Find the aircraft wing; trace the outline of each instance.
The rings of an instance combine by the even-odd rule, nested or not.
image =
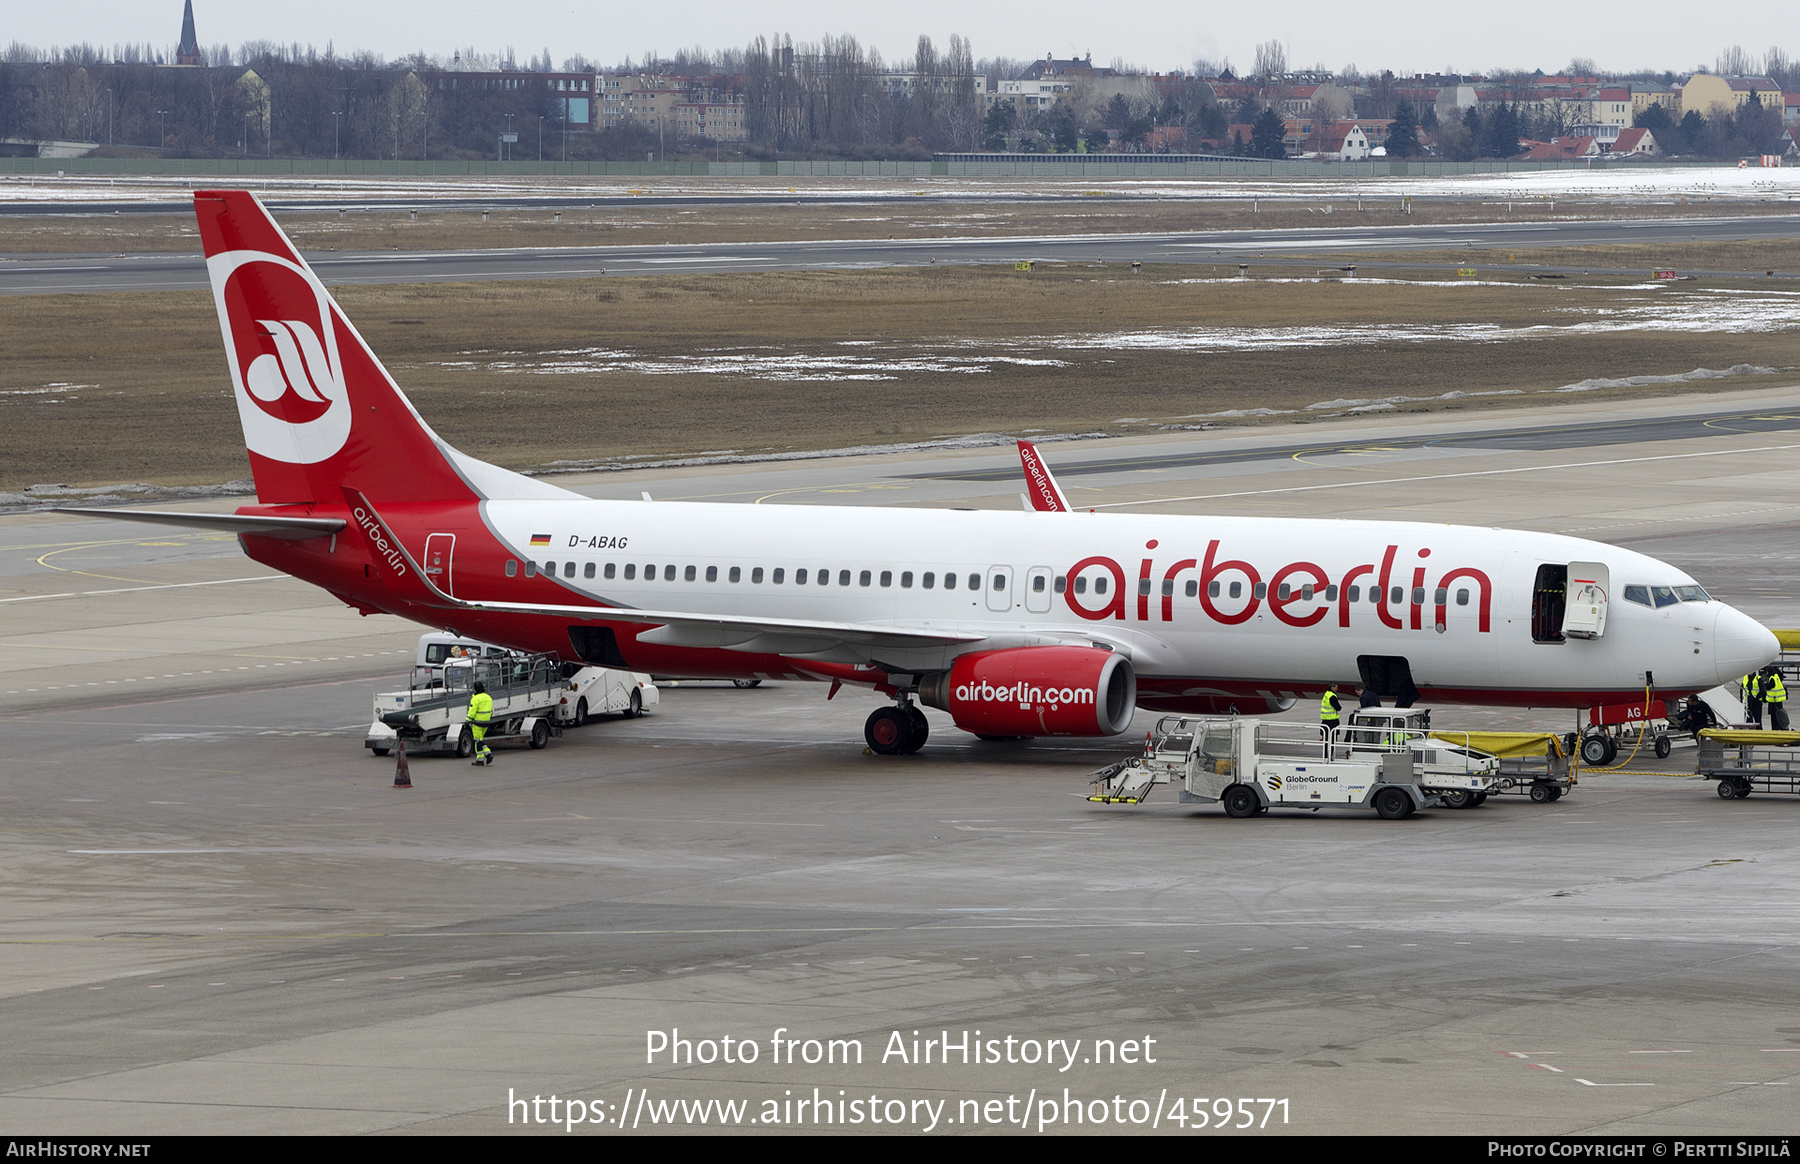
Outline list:
[[[343,530],[348,523],[343,519],[328,518],[287,517],[268,515],[213,514],[107,508],[56,507],[54,511],[96,517],[206,529],[235,534],[252,534],[295,540],[328,536]]]
[[[639,623],[657,628],[638,635],[639,641],[661,645],[692,647],[721,647],[749,651],[796,655],[819,655],[846,646],[878,654],[884,651],[963,645],[983,641],[987,635],[861,623],[845,623],[816,620],[758,618],[632,608],[475,601],[457,599],[437,589],[427,579],[426,584],[434,593],[435,605],[480,612],[544,615],[581,621]]]

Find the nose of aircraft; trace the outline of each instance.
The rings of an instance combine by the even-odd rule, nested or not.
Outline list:
[[[1774,634],[1755,620],[1732,607],[1721,604],[1715,624],[1713,639],[1716,673],[1720,683],[1729,683],[1772,661],[1779,654],[1780,646]]]

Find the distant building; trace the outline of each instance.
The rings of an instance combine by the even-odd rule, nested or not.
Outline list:
[[[1770,78],[1695,74],[1680,89],[1681,112],[1697,111],[1706,116],[1712,116],[1715,110],[1734,113],[1748,103],[1753,95],[1764,106],[1782,112],[1785,104],[1780,86]]]
[[[203,66],[207,64],[207,60],[198,46],[192,4],[192,0],[185,0],[183,21],[180,41],[176,55],[175,64],[179,66]]]
[[[1313,142],[1310,152],[1317,157],[1345,161],[1366,160],[1372,156],[1372,152],[1380,143],[1374,140],[1361,123],[1356,121],[1337,121],[1321,127]]]
[[[654,133],[722,141],[742,141],[748,139],[742,77],[733,74],[696,77],[643,74],[604,74],[597,78],[601,99],[599,128],[637,127]]]
[[[457,54],[450,65],[432,78],[433,87],[444,91],[466,89],[523,91],[535,88],[547,89],[564,128],[578,133],[598,129],[599,106],[598,77],[590,72],[538,72],[489,68],[471,58],[464,58]]]
[[[1549,142],[1520,142],[1529,147],[1519,156],[1519,160],[1536,161],[1551,161],[1598,157],[1605,152],[1599,139],[1591,136],[1567,136],[1554,139]]]

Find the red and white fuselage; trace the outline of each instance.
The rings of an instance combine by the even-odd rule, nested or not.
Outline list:
[[[914,698],[949,710],[959,726],[988,735],[1103,734],[1124,729],[1132,703],[1161,711],[1262,711],[1319,694],[1327,684],[1366,686],[1394,698],[1573,707],[1708,689],[1758,668],[1778,652],[1773,635],[1665,562],[1597,542],[1532,532],[1401,522],[1071,513],[1036,450],[1021,451],[1038,512],[595,501],[466,457],[431,432],[260,204],[246,192],[198,192],[195,200],[260,503],[229,518],[191,518],[236,530],[251,557],[326,588],[365,612],[386,611],[498,644],[667,675],[814,679],[859,684],[896,696],[900,707],[872,715],[866,735],[879,750],[906,750]]]

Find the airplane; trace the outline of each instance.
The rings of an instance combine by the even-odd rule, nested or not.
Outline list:
[[[232,531],[250,558],[324,588],[364,614],[384,612],[492,643],[650,673],[726,679],[801,679],[868,688],[886,699],[865,721],[864,740],[876,754],[915,753],[930,733],[920,704],[946,711],[957,728],[984,738],[1118,735],[1135,711],[1266,714],[1321,695],[1327,685],[1357,685],[1404,706],[1422,698],[1490,705],[1579,708],[1701,692],[1750,672],[1777,656],[1775,636],[1665,562],[1605,544],[1552,534],[1408,522],[1074,512],[1034,448],[1021,447],[1033,512],[595,500],[462,454],[429,428],[262,204],[248,191],[197,191],[194,203],[258,500],[228,516],[94,508],[72,512]]]

